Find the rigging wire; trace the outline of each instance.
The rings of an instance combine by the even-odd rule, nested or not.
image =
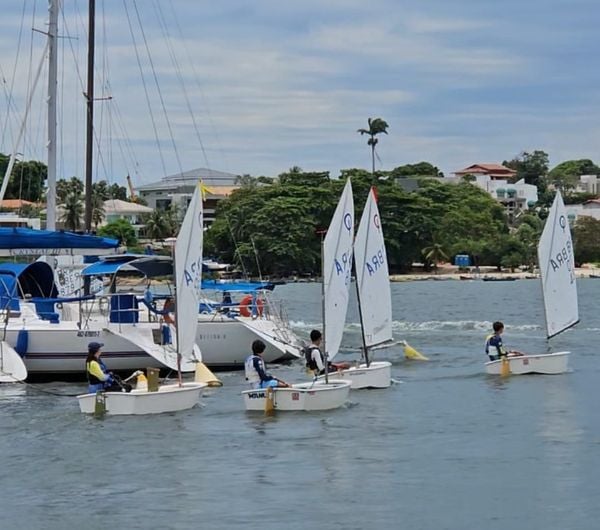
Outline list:
[[[200,79],[190,52],[175,10],[172,0],[169,0],[169,3],[174,21],[186,55],[187,61],[191,68],[191,71],[204,104],[204,109],[214,138],[223,160],[226,161],[227,157],[222,147],[219,135],[208,106],[206,102],[206,97],[202,86],[199,79]],[[204,148],[202,148],[207,167],[210,167]]]
[[[25,15],[27,4],[27,0],[24,0],[21,15],[21,19],[17,41],[17,48],[13,67],[10,87],[7,96],[7,107],[5,120],[0,141],[0,146],[4,144],[7,130],[12,122],[10,118],[10,112],[11,102],[14,106],[14,85],[16,77],[17,66],[19,62],[22,38],[25,21]],[[0,71],[5,91],[6,91],[6,80],[3,73]],[[15,113],[18,111],[15,105]]]
[[[143,71],[138,49],[128,8],[125,0],[122,1],[125,9],[128,25],[132,39],[137,62],[144,91],[153,129],[158,151],[164,175],[166,176],[167,172],[164,158],[153,111]]]
[[[159,2],[156,0],[154,2],[154,6],[164,39],[167,44],[167,48],[176,72],[177,77],[181,86],[189,115],[192,121],[193,127],[203,155],[207,169],[211,167],[206,153],[200,132],[191,103],[186,86],[180,65],[174,50],[170,32],[166,23],[164,14]]]
[[[166,108],[164,100],[156,72],[146,37],[146,36],[137,5],[136,0],[133,0],[133,4],[143,40],[156,87],[165,119],[167,126],[175,157],[181,174],[183,174],[183,169],[172,130],[171,123]]]

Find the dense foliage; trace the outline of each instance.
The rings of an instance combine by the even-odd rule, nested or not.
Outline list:
[[[510,234],[503,208],[486,192],[467,183],[447,184],[434,180],[423,179],[415,192],[406,192],[389,176],[372,175],[364,170],[355,169],[342,171],[342,178],[333,180],[325,173],[305,173],[294,167],[290,172],[282,174],[274,184],[243,186],[219,205],[215,222],[207,232],[205,242],[206,252],[226,261],[241,264],[248,272],[257,273],[259,265],[263,274],[320,273],[320,231],[328,226],[346,178],[351,178],[354,192],[357,223],[360,217],[370,186],[376,185],[391,271],[396,272],[408,270],[413,262],[425,262],[426,268],[458,253],[469,253],[476,264],[515,267],[532,262],[531,245],[539,235],[541,223],[523,222],[522,226]]]

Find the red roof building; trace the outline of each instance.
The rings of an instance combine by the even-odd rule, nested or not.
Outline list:
[[[485,164],[482,163],[478,164],[474,164],[468,167],[454,173],[458,178],[469,174],[474,176],[483,175],[489,176],[491,180],[496,180],[500,179],[510,181],[516,177],[517,172],[500,164]]]

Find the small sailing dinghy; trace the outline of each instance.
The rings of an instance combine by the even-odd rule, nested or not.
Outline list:
[[[352,251],[354,223],[354,204],[350,179],[348,178],[322,245],[323,292],[322,296],[324,323],[324,350],[331,359],[338,351],[342,338],[349,296],[349,286],[351,282]],[[242,392],[246,410],[264,410],[271,398],[273,408],[277,410],[327,410],[341,407],[348,398],[351,383],[336,375],[335,382],[323,375],[323,380],[295,384],[288,388],[274,387],[272,398],[268,397],[267,389],[253,389]]]
[[[557,192],[538,245],[538,257],[546,322],[547,340],[574,326],[579,322],[578,305],[573,244],[566,211],[560,192]],[[560,374],[566,372],[568,367],[569,350],[552,353],[509,357],[485,363],[486,373],[494,375],[515,375],[535,373],[546,374]]]
[[[197,315],[200,297],[202,262],[203,215],[201,194],[199,182],[189,205],[175,245],[175,283],[176,287],[175,306],[176,345],[178,356],[182,362],[190,361],[201,363],[200,350],[195,343],[198,320]],[[150,414],[179,411],[191,408],[198,403],[202,392],[208,384],[200,382],[182,383],[179,370],[179,383],[162,386],[157,388],[137,389],[130,392],[101,392],[97,394],[86,394],[78,396],[81,413],[94,413],[98,404],[109,415]]]
[[[392,341],[392,314],[391,293],[385,245],[378,208],[375,189],[371,187],[354,242],[354,258],[356,273],[356,283],[363,348],[364,363],[359,364],[333,373],[332,377],[350,380],[352,389],[373,388],[388,388],[391,384],[391,363],[386,361],[372,361],[369,357],[369,349]]]

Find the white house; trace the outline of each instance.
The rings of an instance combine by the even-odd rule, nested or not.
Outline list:
[[[472,183],[488,192],[494,199],[503,204],[508,214],[513,214],[521,210],[525,210],[537,203],[538,199],[538,193],[537,186],[525,183],[524,178],[514,183],[510,182],[517,175],[516,171],[499,164],[474,164],[468,167],[454,173],[458,179],[470,174],[473,179]]]

